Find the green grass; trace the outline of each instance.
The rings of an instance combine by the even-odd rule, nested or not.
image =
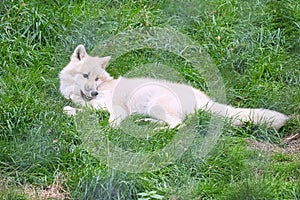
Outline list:
[[[235,128],[226,123],[222,136],[213,150],[204,160],[194,156],[195,144],[179,159],[166,167],[156,171],[136,174],[113,170],[92,155],[84,148],[74,119],[62,113],[63,106],[73,104],[63,98],[59,91],[58,73],[68,62],[73,49],[82,42],[90,53],[100,42],[123,31],[152,27],[170,27],[190,37],[205,49],[218,68],[225,84],[227,102],[235,106],[242,107],[261,107],[273,109],[291,115],[299,115],[300,86],[300,7],[297,0],[271,1],[201,0],[125,1],[98,1],[92,0],[64,1],[22,0],[16,1],[2,0],[0,7],[0,164],[0,199],[31,199],[29,195],[24,193],[24,187],[28,184],[44,189],[55,181],[57,174],[62,174],[65,180],[60,183],[71,199],[138,199],[140,193],[156,193],[167,199],[300,199],[300,164],[298,156],[278,153],[272,155],[248,148],[246,141],[250,138],[273,143],[280,142],[283,137],[299,129],[300,125],[299,119],[293,119],[278,132],[264,127],[254,128],[250,126]],[[125,74],[142,64],[157,62],[174,66],[188,83],[203,90],[207,89],[202,76],[190,68],[190,64],[170,53],[148,49],[142,49],[124,55],[113,62],[108,70],[114,75]],[[109,137],[114,143],[133,151],[153,152],[162,148],[177,134],[173,131],[161,132],[150,140],[134,139],[116,129],[109,129],[107,112],[97,112],[99,129],[110,130]],[[199,131],[205,134],[209,116],[199,112]]]

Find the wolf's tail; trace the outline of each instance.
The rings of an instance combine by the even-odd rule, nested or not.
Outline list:
[[[286,115],[279,112],[267,109],[257,108],[236,108],[229,105],[219,103],[212,100],[207,96],[204,93],[198,94],[200,99],[197,98],[197,107],[208,112],[222,116],[227,117],[232,119],[233,124],[239,126],[245,123],[245,122],[249,122],[260,125],[267,125],[277,129],[281,128],[290,118],[290,117]]]

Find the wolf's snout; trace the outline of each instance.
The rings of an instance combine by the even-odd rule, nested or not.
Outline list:
[[[96,91],[92,91],[91,94],[92,97],[96,97],[98,94],[98,92]]]

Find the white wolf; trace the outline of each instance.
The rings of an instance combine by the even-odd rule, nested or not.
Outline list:
[[[264,124],[279,129],[289,120],[289,117],[281,113],[271,110],[265,109],[237,108],[227,105],[215,102],[203,92],[185,84],[181,84],[160,80],[145,78],[128,78],[120,77],[117,79],[112,78],[105,69],[111,57],[93,57],[88,55],[83,45],[79,45],[75,50],[68,65],[60,72],[60,90],[64,97],[84,106],[90,106],[96,109],[104,109],[109,111],[110,115],[109,122],[113,125],[119,125],[124,118],[133,113],[146,114],[154,119],[166,122],[172,127],[182,124],[186,115],[193,113],[199,109],[222,116],[231,118],[234,125],[241,125],[245,122],[251,122],[255,124]],[[68,106],[63,109],[69,114],[76,114],[76,109]]]

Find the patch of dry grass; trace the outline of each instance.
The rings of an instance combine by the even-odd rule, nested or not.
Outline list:
[[[294,154],[299,154],[300,156],[300,132],[296,133],[284,138],[282,143],[280,144],[273,144],[266,142],[262,142],[252,139],[248,140],[248,143],[252,148],[263,151],[264,152],[271,153],[275,153]]]
[[[30,184],[27,184],[23,186],[21,185],[17,187],[13,187],[8,184],[5,185],[8,185],[4,187],[4,180],[0,178],[0,192],[9,191],[14,191],[12,192],[18,195],[16,196],[22,196],[23,198],[27,198],[31,200],[50,200],[48,199],[57,200],[67,200],[71,199],[70,194],[66,191],[65,186],[65,179],[63,175],[62,174],[58,174],[55,178],[52,184],[51,184],[46,187],[41,187]]]

